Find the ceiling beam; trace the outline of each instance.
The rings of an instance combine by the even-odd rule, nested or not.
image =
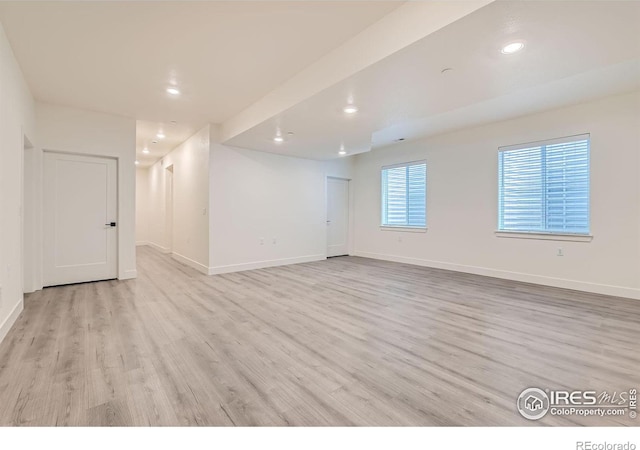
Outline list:
[[[493,2],[495,0],[484,0],[464,1],[451,0],[447,1],[415,1],[406,3],[323,57],[243,111],[225,122],[222,126],[222,142],[227,141],[294,106],[333,85],[471,13]]]

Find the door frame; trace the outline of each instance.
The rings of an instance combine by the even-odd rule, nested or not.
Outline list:
[[[38,186],[36,182],[35,163],[38,153],[32,142],[23,130],[22,137],[22,150],[20,179],[20,217],[21,221],[20,230],[20,262],[20,270],[23,293],[30,293],[42,288],[38,282],[38,251],[41,247],[40,242],[35,238],[39,235],[37,227],[38,221],[36,215],[37,211],[34,207],[38,198]],[[27,183],[31,188],[27,191]],[[27,249],[26,242],[30,243]]]
[[[174,201],[175,197],[174,189],[175,185],[174,178],[175,174],[174,169],[174,164],[172,163],[164,167],[164,190],[165,212],[165,244],[168,254],[173,254],[174,246],[174,214],[175,206]]]
[[[325,197],[324,214],[324,219],[323,223],[325,224],[324,231],[324,248],[323,252],[325,260],[328,256],[328,240],[326,223],[328,210],[328,184],[330,179],[346,181],[348,185],[348,238],[347,236],[348,241],[347,245],[348,251],[347,255],[350,256],[354,254],[354,194],[352,178],[342,177],[338,176],[326,175],[324,182]]]

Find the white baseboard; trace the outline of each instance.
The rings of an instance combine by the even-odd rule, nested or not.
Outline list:
[[[145,244],[165,254],[171,253],[170,249],[161,246],[150,241]]]
[[[355,252],[354,256],[397,262],[428,267],[448,270],[516,281],[587,292],[606,295],[636,299],[640,299],[640,289],[618,286],[601,284],[537,275],[473,266],[463,265],[445,262],[429,260],[393,255],[364,252]]]
[[[24,302],[22,297],[14,307],[9,315],[0,326],[0,343],[2,342],[20,315],[24,308]]]
[[[123,271],[122,275],[117,278],[120,280],[132,279],[137,278],[137,270],[133,269],[131,270],[127,270]]]
[[[208,276],[208,267],[194,260],[187,257],[174,252],[171,256],[175,260],[195,269],[204,274]]]
[[[212,275],[228,273],[272,267],[286,265],[310,262],[318,261],[327,259],[325,255],[310,255],[308,256],[297,257],[272,260],[258,261],[254,262],[228,265],[211,267],[208,268],[208,274]]]
[[[147,241],[136,241],[136,246],[142,246],[149,245],[149,242]]]

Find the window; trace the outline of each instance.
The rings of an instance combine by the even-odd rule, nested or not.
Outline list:
[[[582,135],[529,144],[500,148],[499,155],[499,231],[551,233],[562,234],[589,234],[590,174],[589,149],[590,145],[589,135]]]
[[[382,226],[397,227],[426,228],[426,162],[422,161],[384,167],[382,169]]]

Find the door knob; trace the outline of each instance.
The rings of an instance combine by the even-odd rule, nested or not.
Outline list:
[[[111,227],[116,227],[116,222],[111,222],[104,225]]]

